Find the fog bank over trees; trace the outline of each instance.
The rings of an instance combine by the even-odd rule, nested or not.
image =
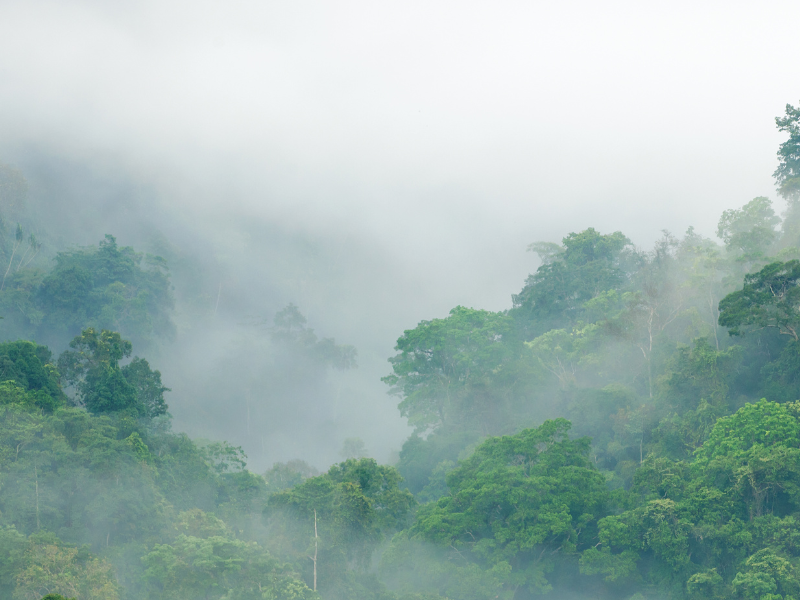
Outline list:
[[[11,1],[0,12],[0,598],[14,600],[717,600],[799,600],[800,586],[800,103],[794,67],[800,46],[797,3],[647,6],[631,2],[372,4],[357,2],[295,4],[169,0],[118,3]]]

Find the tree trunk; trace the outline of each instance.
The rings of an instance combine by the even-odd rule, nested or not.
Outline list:
[[[39,503],[38,473],[37,466],[34,467],[35,481],[35,502],[36,518],[36,522],[37,532],[40,528]]]
[[[315,550],[313,560],[313,591],[317,592],[317,565],[318,543],[317,520],[316,508],[314,511],[314,518],[315,540]]]

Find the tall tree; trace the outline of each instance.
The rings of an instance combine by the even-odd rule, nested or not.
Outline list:
[[[605,291],[619,288],[625,283],[631,268],[630,261],[633,257],[630,240],[620,232],[604,235],[590,228],[579,233],[572,233],[563,239],[561,247],[551,244],[532,244],[529,249],[538,253],[543,263],[534,274],[530,275],[520,293],[513,296],[514,313],[525,325],[529,337],[534,337],[553,327],[561,328],[576,322],[580,316],[580,310],[584,303]]]
[[[778,130],[789,134],[789,138],[779,146],[778,155],[779,164],[773,175],[778,185],[778,191],[789,203],[796,203],[800,198],[800,104],[797,108],[787,103],[785,110],[785,115],[775,119]]]
[[[174,333],[174,325],[171,319],[173,303],[169,274],[165,261],[159,257],[143,256],[129,247],[120,247],[113,236],[107,235],[98,247],[81,248],[58,253],[55,258],[56,264],[43,280],[37,292],[36,302],[41,314],[38,330],[40,337],[51,338],[55,345],[61,345],[87,327],[119,331],[136,343],[137,347],[144,347],[157,338],[170,338]]]
[[[524,589],[533,595],[550,591],[552,584],[548,577],[560,556],[574,556],[592,540],[596,532],[596,519],[604,513],[607,496],[605,481],[589,459],[590,439],[569,440],[569,422],[563,419],[546,421],[540,428],[524,430],[516,435],[488,439],[479,446],[472,455],[447,475],[448,495],[420,509],[415,525],[409,531],[410,539],[429,542],[448,551],[441,559],[463,565],[461,576],[468,576],[470,566],[479,568],[500,585],[491,597],[514,597],[515,590]],[[435,565],[417,565],[420,580],[425,580]],[[449,583],[436,591],[449,597],[454,585]],[[398,538],[398,544],[406,544],[405,540]]]
[[[745,275],[743,288],[726,296],[720,303],[719,325],[728,327],[730,335],[740,335],[748,329],[759,328],[773,328],[797,341],[800,334],[800,288],[798,284],[800,277],[800,261],[793,260],[785,262],[773,262],[756,273]]]
[[[765,197],[757,197],[739,209],[730,209],[723,212],[718,224],[717,235],[724,242],[727,249],[739,256],[752,260],[757,260],[765,257],[777,239],[778,235],[776,228],[782,220],[774,213],[771,201]]]
[[[447,318],[420,322],[415,329],[406,331],[397,341],[396,349],[398,354],[389,359],[394,372],[383,379],[402,400],[399,405],[401,413],[419,433],[439,428],[478,429],[490,428],[484,434],[496,433],[498,425],[502,427],[513,391],[523,347],[516,334],[511,317],[505,314],[459,307],[453,308]]]
[[[331,467],[328,473],[307,479],[293,488],[273,494],[269,499],[265,514],[272,526],[271,535],[273,546],[280,547],[297,561],[298,569],[309,573],[308,584],[312,583],[313,574],[319,573],[319,589],[331,595],[347,578],[346,564],[354,565],[357,571],[364,572],[369,566],[369,561],[379,542],[387,535],[391,535],[406,525],[408,514],[415,503],[412,494],[401,488],[402,478],[393,467],[379,465],[372,459],[364,458],[359,460],[350,459]],[[357,594],[349,597],[363,597]]]
[[[98,331],[90,327],[70,342],[70,350],[64,352],[59,358],[58,365],[63,381],[76,389],[78,401],[92,413],[109,413],[127,410],[137,416],[151,418],[166,413],[167,407],[162,394],[169,389],[162,385],[160,372],[151,370],[147,361],[137,357],[128,365],[120,368],[120,361],[130,356],[133,346],[118,333],[105,330]]]
[[[797,108],[787,103],[783,117],[776,117],[776,124],[779,131],[788,134],[788,138],[780,145],[777,153],[778,159],[778,166],[773,174],[779,193],[787,202],[781,242],[781,247],[800,247],[800,192],[800,104]]]

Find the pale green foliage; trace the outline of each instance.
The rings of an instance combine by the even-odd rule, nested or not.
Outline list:
[[[599,360],[595,353],[598,349],[597,340],[601,333],[599,325],[590,324],[579,328],[574,328],[570,331],[562,329],[553,329],[524,344],[530,349],[533,356],[541,367],[557,378],[562,387],[576,382],[576,375],[578,368]]]
[[[789,138],[780,145],[778,152],[779,164],[773,175],[778,185],[779,193],[791,203],[795,203],[800,196],[800,106],[795,107],[787,103],[785,110],[785,116],[776,118],[776,123],[778,130],[789,134]]]
[[[402,400],[399,406],[401,413],[418,432],[450,427],[490,426],[508,407],[512,392],[506,382],[508,378],[515,379],[519,371],[522,346],[515,338],[512,318],[500,313],[456,307],[447,318],[421,322],[415,329],[406,331],[396,344],[398,354],[390,359],[394,372],[383,379]]]
[[[87,600],[117,600],[119,596],[118,588],[111,565],[99,558],[80,559],[78,548],[65,547],[52,543],[31,540],[24,558],[26,566],[16,576],[17,585],[13,595],[14,600],[38,600],[45,594],[55,593],[70,597],[74,596]]]
[[[738,254],[756,257],[766,255],[777,239],[778,235],[776,228],[782,220],[775,214],[770,200],[765,197],[757,197],[739,209],[732,209],[724,211],[718,223],[717,236],[722,239],[727,249]]]

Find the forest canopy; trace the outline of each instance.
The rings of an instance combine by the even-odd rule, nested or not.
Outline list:
[[[322,471],[298,458],[255,473],[242,447],[172,431],[168,388],[156,364],[180,330],[176,299],[183,297],[166,259],[119,245],[109,234],[97,246],[55,248],[53,237],[25,225],[25,178],[5,166],[0,179],[4,271],[0,299],[0,595],[15,600],[140,600],[202,598],[209,600],[457,600],[562,598],[798,600],[800,590],[800,110],[788,104],[777,128],[790,137],[779,147],[775,183],[788,208],[781,216],[763,195],[721,214],[713,240],[690,228],[680,237],[665,231],[650,250],[637,247],[625,233],[588,229],[529,246],[541,262],[501,312],[456,305],[446,316],[426,319],[399,335],[384,381],[412,431],[392,465],[371,459],[362,440],[352,437]],[[308,400],[326,392],[329,374],[357,368],[356,348],[316,334],[296,304],[290,303],[267,320],[252,321],[252,333],[218,369],[220,389],[245,390],[246,428],[262,409],[249,395],[252,388],[283,387],[299,425],[315,405]],[[221,400],[218,415],[239,407]]]

